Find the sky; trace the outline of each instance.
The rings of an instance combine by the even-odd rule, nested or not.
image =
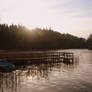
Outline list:
[[[10,25],[11,24],[20,24],[25,26],[31,29],[37,27],[43,28],[47,28],[51,27],[53,30],[58,31],[62,33],[69,33],[79,37],[82,37],[87,38],[92,32],[92,0],[0,0],[0,23],[5,23]]]

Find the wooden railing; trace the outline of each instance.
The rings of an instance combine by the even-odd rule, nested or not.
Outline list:
[[[24,53],[0,53],[0,59],[4,59],[10,61],[14,62],[13,63],[19,62],[23,63],[21,62],[26,62],[30,63],[31,61],[31,63],[37,61],[35,62],[40,62],[38,61],[43,62],[52,62],[53,61],[58,62],[62,61],[60,62],[68,62],[73,63],[74,55],[73,53],[69,52],[63,52],[49,51],[43,51],[45,52],[41,51],[40,52],[36,52]]]

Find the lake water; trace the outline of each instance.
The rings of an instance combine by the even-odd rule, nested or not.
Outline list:
[[[65,64],[61,62],[56,63],[52,63],[42,64],[44,63],[38,64],[34,64],[22,66],[16,70],[12,72],[8,73],[0,73],[0,92],[92,92],[92,51],[88,50],[81,50],[78,49],[74,50],[61,50],[59,51],[68,52],[73,52],[74,54],[74,63],[72,64]]]

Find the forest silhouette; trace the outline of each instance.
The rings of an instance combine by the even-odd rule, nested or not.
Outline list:
[[[86,49],[84,48],[92,49],[92,34],[87,38],[89,39],[80,38],[67,33],[68,34],[60,33],[55,31],[50,28],[49,29],[45,28],[46,29],[42,28],[44,29],[39,28],[31,29],[31,30],[25,27],[26,26],[18,25],[10,25],[10,26],[6,24],[0,24],[0,49],[3,50],[42,50],[57,49]]]

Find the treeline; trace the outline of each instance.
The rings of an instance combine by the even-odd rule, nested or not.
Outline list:
[[[30,30],[23,26],[19,25],[11,25],[9,26],[5,24],[0,24],[0,49],[11,49],[26,50],[33,50],[48,49],[73,49],[77,48],[79,49],[88,48],[92,49],[92,36],[91,34],[87,40],[83,38],[79,38],[70,34],[62,34],[58,32],[54,31],[50,28],[51,29],[44,29],[36,28],[32,30]]]
[[[87,48],[92,50],[92,35],[91,33],[87,40]]]

